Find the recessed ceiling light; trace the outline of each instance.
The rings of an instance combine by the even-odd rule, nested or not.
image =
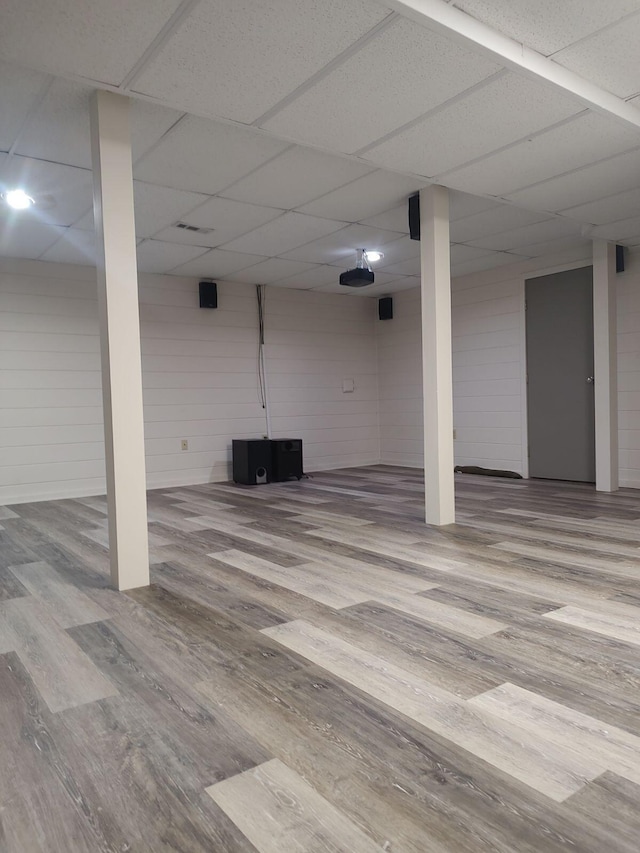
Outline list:
[[[384,254],[378,251],[366,251],[366,258],[368,262],[376,262],[380,260],[384,257]]]
[[[4,194],[4,198],[7,204],[14,209],[21,210],[27,209],[34,204],[34,199],[27,194],[22,188],[8,191]]]

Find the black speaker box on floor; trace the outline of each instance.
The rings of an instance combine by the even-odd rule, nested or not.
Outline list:
[[[215,282],[205,281],[199,281],[199,289],[200,307],[204,308],[217,309],[217,285]]]
[[[303,477],[303,466],[302,443],[302,439],[294,439],[282,438],[282,439],[271,439],[272,457],[272,478],[274,482],[282,482],[294,478],[299,479]]]
[[[420,241],[420,204],[419,193],[409,197],[408,204],[408,215],[410,239]]]
[[[233,476],[234,482],[247,485],[253,485],[271,482],[272,476],[271,442],[266,439],[255,439],[245,440],[233,439],[232,444]]]
[[[393,301],[392,297],[383,297],[379,299],[378,306],[378,312],[380,320],[388,320],[393,319]]]

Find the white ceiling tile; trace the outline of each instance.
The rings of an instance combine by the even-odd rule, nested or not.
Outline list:
[[[514,250],[516,254],[531,257],[539,257],[551,255],[570,250],[591,247],[591,241],[585,239],[573,237],[564,237],[560,238],[530,245],[519,246]]]
[[[361,248],[373,250],[385,249],[387,244],[391,244],[400,237],[400,234],[356,224],[345,227],[329,235],[299,247],[285,254],[288,259],[322,264],[326,263],[339,265],[348,264],[352,258],[354,267],[356,260],[356,249]]]
[[[90,123],[89,118],[91,88],[74,82],[58,79],[53,84],[36,112],[29,122],[27,130],[16,149],[19,154],[91,169]],[[131,107],[131,126],[132,156],[134,161],[166,132],[180,118],[180,113],[162,106],[133,100]]]
[[[65,228],[38,221],[34,216],[33,210],[27,211],[13,211],[2,205],[0,209],[0,256],[29,258],[36,259],[59,239],[65,232]]]
[[[296,261],[292,261],[280,258],[271,258],[246,269],[227,275],[227,280],[252,284],[269,284],[284,278],[300,274],[313,269],[315,265]]]
[[[603,27],[638,8],[636,0],[587,0],[509,0],[455,0],[454,5],[470,15],[506,35],[545,55],[549,55]]]
[[[449,202],[450,222],[454,222],[460,219],[474,215],[491,209],[496,207],[500,204],[495,200],[451,190],[449,193]]]
[[[558,238],[571,236],[579,237],[581,228],[581,224],[566,219],[554,218],[505,231],[499,234],[495,234],[466,242],[475,247],[500,251],[516,251],[519,247],[551,240]]]
[[[361,224],[377,227],[407,234],[409,233],[408,222],[408,200],[404,203],[384,212],[371,217],[361,220]]]
[[[556,62],[623,98],[636,94],[640,89],[640,64],[638,60],[638,44],[640,40],[640,13],[561,51],[552,57]]]
[[[32,106],[47,80],[47,75],[23,67],[0,61],[0,79],[3,83],[0,87],[0,115],[2,119],[0,123],[0,150],[8,151],[14,142]]]
[[[85,213],[77,220],[72,224],[77,228],[83,230],[94,230],[94,225],[93,206],[91,203],[91,207],[87,209]]]
[[[546,219],[545,214],[538,213],[509,205],[501,204],[486,211],[482,211],[453,222],[450,227],[450,240],[455,243],[465,243],[489,235],[500,233],[509,229],[526,225]]]
[[[450,259],[451,265],[460,264],[465,262],[472,261],[485,256],[491,253],[491,250],[484,249],[461,244],[451,244],[450,249]]]
[[[592,232],[593,238],[601,238],[613,241],[622,242],[633,242],[633,238],[640,234],[640,216],[631,218],[605,225],[595,227]]]
[[[294,288],[309,289],[334,282],[336,275],[336,269],[332,266],[315,264],[305,272],[300,273],[272,282],[278,286]]]
[[[37,201],[33,211],[33,217],[52,224],[67,226],[75,222],[88,207],[92,205],[92,174],[88,170],[17,156],[8,159],[0,181],[0,191],[5,191],[9,189],[22,188]]]
[[[593,113],[587,113],[570,122],[475,163],[450,173],[446,177],[446,183],[458,189],[473,193],[503,196],[547,178],[612,155],[634,148],[638,142],[638,132]]]
[[[346,186],[330,192],[314,201],[299,208],[300,212],[352,222],[357,222],[382,212],[401,203],[407,203],[408,196],[427,184],[418,180],[394,173],[377,170]]]
[[[225,244],[226,250],[271,256],[281,255],[306,243],[326,235],[343,227],[346,223],[292,212],[288,212],[245,235]]]
[[[234,239],[260,226],[281,215],[284,211],[274,208],[242,203],[219,197],[211,198],[198,208],[190,213],[181,217],[181,221],[200,228],[211,229],[211,233],[201,233],[169,227],[156,235],[158,239],[164,239],[172,241],[214,247]]]
[[[70,81],[56,79],[33,116],[16,149],[18,154],[91,169],[91,155],[89,117],[89,109],[91,88]]]
[[[400,262],[420,256],[420,241],[411,240],[407,235],[388,244],[384,245],[384,256],[375,266],[382,269]]]
[[[282,151],[287,147],[285,143],[251,131],[188,115],[148,154],[137,163],[134,169],[134,175],[137,179],[172,187],[211,194],[217,193]]]
[[[353,56],[265,122],[264,127],[291,138],[351,153],[360,149],[500,70],[500,66],[487,58],[407,19],[401,19],[380,33]],[[412,84],[407,84],[408,74]]]
[[[390,274],[397,278],[403,276],[419,276],[421,273],[421,261],[419,255],[403,261],[400,261],[385,265],[384,270],[385,274]],[[386,262],[387,258],[385,257],[384,261]]]
[[[457,277],[498,267],[522,261],[524,256],[499,252],[493,252],[475,260],[454,264],[451,268],[451,273],[452,277]]]
[[[218,245],[220,241],[219,235],[214,232],[196,232],[182,229],[172,225],[153,234],[154,239],[186,245],[197,246],[205,248],[212,248]]]
[[[195,258],[204,253],[206,249],[172,243],[168,243],[154,240],[143,240],[137,247],[137,263],[139,271],[150,273],[164,273]]]
[[[383,19],[389,12],[384,6],[360,0],[324,0],[262,0],[258,3],[253,0],[209,0],[198,5],[149,64],[135,84],[135,90],[169,101],[178,99],[189,111],[251,123],[301,84]]]
[[[228,189],[223,192],[224,197],[252,203],[269,205],[285,209],[293,209],[356,179],[372,171],[372,167],[341,157],[297,146],[293,146],[289,149]]]
[[[132,158],[134,162],[139,158],[167,132],[180,118],[182,114],[179,111],[157,104],[131,99],[131,114],[130,118],[131,130]]]
[[[240,253],[213,248],[197,258],[172,271],[176,275],[198,276],[215,279],[219,279],[237,271],[266,260],[263,256]]]
[[[367,151],[363,156],[379,165],[429,176],[438,175],[513,142],[581,111],[584,107],[578,102],[536,81],[512,73],[508,73],[425,119],[416,125]]]
[[[567,209],[564,213],[569,217],[584,222],[596,225],[602,225],[629,218],[640,216],[640,191],[637,187],[596,201]]]
[[[351,295],[358,295],[374,297],[378,298],[382,296],[389,295],[402,291],[420,287],[420,278],[415,276],[408,276],[388,282],[379,284],[375,281],[373,285],[362,289],[363,293],[357,293],[356,288],[350,291]]]
[[[631,187],[640,187],[640,148],[576,170],[564,175],[549,179],[531,187],[512,193],[507,197],[528,207],[556,212],[623,191]]]
[[[450,222],[497,207],[500,203],[495,200],[485,198],[451,190],[449,194],[449,206]],[[375,216],[362,220],[362,224],[409,234],[408,221],[408,199],[402,204]]]
[[[59,240],[41,256],[41,260],[59,263],[80,264],[94,266],[96,262],[95,251],[95,232],[73,228],[67,228]]]
[[[134,181],[135,224],[137,237],[150,237],[175,221],[183,218],[186,213],[207,200],[208,196],[199,193],[187,192],[137,181]],[[160,235],[159,240],[165,239]]]
[[[180,0],[155,0],[151,3],[132,3],[128,0],[84,0],[80,3],[75,0],[2,0],[2,26],[0,30],[0,54],[6,59],[62,75],[73,75],[114,85],[119,84],[179,5]]]

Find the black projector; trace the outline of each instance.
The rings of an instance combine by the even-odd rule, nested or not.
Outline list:
[[[340,285],[355,287],[361,287],[373,284],[374,280],[374,273],[370,270],[358,267],[341,273],[339,281]]]

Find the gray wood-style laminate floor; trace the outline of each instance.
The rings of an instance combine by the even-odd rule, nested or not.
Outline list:
[[[152,587],[121,594],[109,588],[105,498],[100,497],[1,507],[0,559],[0,852],[7,853],[102,851],[273,853],[382,851],[416,853],[638,853],[640,837],[640,491],[599,494],[591,486],[543,481],[496,480],[460,474],[456,479],[458,523],[441,529],[424,525],[422,472],[387,465],[317,474],[305,481],[249,487],[218,483],[149,492]]]

